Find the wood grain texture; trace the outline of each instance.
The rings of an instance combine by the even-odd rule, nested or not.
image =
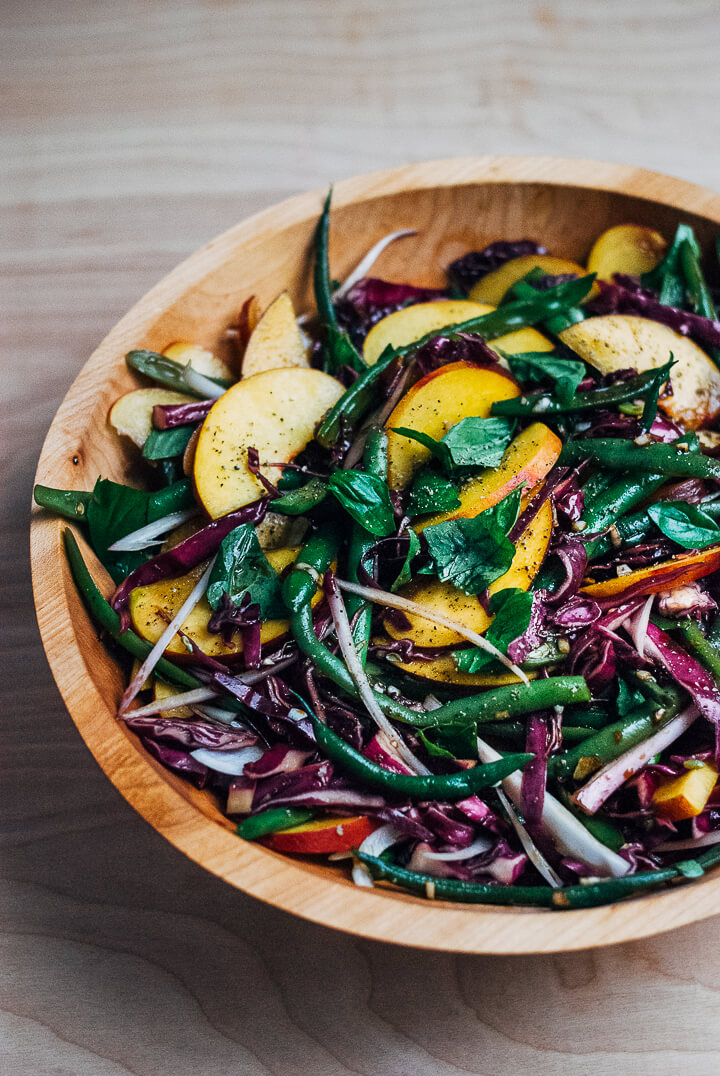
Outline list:
[[[102,775],[74,730],[50,677],[33,620],[26,550],[29,491],[42,439],[62,396],[87,355],[129,306],[182,257],[235,221],[293,192],[375,167],[467,152],[552,153],[630,161],[720,188],[716,10],[710,2],[585,5],[577,0],[549,3],[332,3],[138,3],[45,5],[15,2],[3,4],[3,126],[0,162],[2,401],[0,556],[2,579],[3,730],[0,913],[2,1036],[0,1072],[10,1074],[207,1073],[504,1073],[674,1073],[679,1066],[709,1076],[720,1066],[713,1026],[720,1012],[716,919],[648,941],[567,956],[457,958],[356,941],[287,916],[242,895],[183,858],[136,816]]]

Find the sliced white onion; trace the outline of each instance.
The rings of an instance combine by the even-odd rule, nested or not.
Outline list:
[[[574,796],[575,802],[589,814],[594,814],[618,788],[643,767],[655,756],[676,740],[692,725],[699,715],[698,709],[693,705],[670,721],[664,726],[645,740],[599,770],[591,778]]]
[[[682,840],[671,841],[667,841],[653,848],[653,852],[672,852],[697,849],[714,845],[720,842],[720,830],[708,833],[698,838],[690,838]]]
[[[333,294],[333,298],[340,298],[360,279],[366,275],[374,263],[387,246],[397,239],[408,236],[417,234],[416,229],[401,229],[388,234],[380,239],[367,253],[339,288]]]
[[[635,619],[631,623],[631,634],[640,658],[644,658],[645,654],[645,645],[647,641],[647,629],[654,600],[656,596],[653,592],[647,599],[642,609]]]
[[[230,725],[238,725],[244,728],[250,727],[240,720],[237,712],[227,710],[217,706],[206,704],[201,705],[192,707],[196,714],[202,718],[206,718]]]
[[[528,686],[530,681],[524,672],[491,643],[482,636],[461,623],[436,612],[426,606],[390,592],[364,586],[337,578],[337,585],[342,589],[355,594],[367,600],[419,616],[431,622],[437,623],[454,631],[473,644],[491,654]]]
[[[245,766],[249,763],[259,760],[265,752],[263,748],[256,746],[248,746],[240,749],[224,751],[199,748],[190,752],[191,757],[216,772],[228,775],[239,776],[243,774]]]
[[[167,710],[185,706],[190,706],[216,697],[216,692],[208,688],[197,688],[186,692],[160,699],[156,699],[146,705],[132,711],[132,717],[143,717],[161,713]]]
[[[357,850],[377,858],[390,847],[403,839],[404,835],[395,825],[388,823],[375,830],[364,839]],[[352,872],[353,882],[359,886],[372,888],[374,883],[370,872],[365,864],[358,862],[354,865]]]
[[[162,540],[161,536],[193,517],[196,513],[197,509],[191,508],[186,510],[171,513],[126,535],[108,547],[108,551],[119,552],[127,552],[140,551],[152,545],[159,544]]]
[[[388,738],[391,746],[403,762],[407,766],[416,774],[426,775],[431,772],[413,753],[379,707],[374,692],[355,647],[345,605],[335,586],[329,584],[325,589],[325,595],[332,615],[340,650],[363,703],[371,717]]]
[[[453,861],[461,861],[486,852],[492,847],[493,841],[483,836],[479,836],[472,844],[465,848],[447,852],[442,852],[424,851],[423,855],[425,859],[444,861],[448,862]]]
[[[541,875],[550,886],[557,888],[562,887],[562,881],[535,843],[527,829],[520,819],[508,797],[501,789],[497,789],[497,794],[520,841],[528,857]]]
[[[572,813],[546,791],[541,819],[541,823],[552,837],[558,849],[564,854],[583,862],[599,875],[624,876],[630,869],[630,864],[595,838]],[[516,806],[521,806],[521,775],[515,772],[502,781],[503,790]],[[484,763],[497,761],[503,757],[478,736],[477,740],[479,760]]]
[[[190,612],[200,600],[206,591],[212,569],[215,562],[214,556],[211,562],[165,630],[155,644],[138,671],[131,681],[123,695],[118,712],[120,717],[124,714],[136,696],[142,689],[149,676],[162,656],[165,649],[177,632]]]
[[[223,395],[226,389],[218,384],[214,381],[193,368],[189,361],[184,367],[184,379],[189,388],[197,392],[202,393],[205,398],[211,399],[216,399]]]

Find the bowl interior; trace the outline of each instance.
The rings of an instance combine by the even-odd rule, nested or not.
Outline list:
[[[388,890],[358,892],[341,872],[318,863],[290,859],[240,841],[211,794],[197,790],[156,763],[113,716],[126,679],[127,665],[100,642],[75,592],[61,549],[62,524],[35,510],[32,527],[33,574],[39,624],[51,667],[75,722],[108,776],[146,819],[192,858],[246,891],[304,916],[364,935],[429,947],[488,952],[524,952],[576,948],[637,937],[713,913],[720,881],[712,877],[681,892],[670,892],[613,908],[562,914],[520,909],[475,908],[424,901]],[[430,286],[445,283],[445,267],[457,256],[497,239],[532,238],[553,253],[583,262],[596,235],[611,225],[628,222],[652,226],[669,238],[680,219],[693,224],[703,245],[715,237],[720,219],[720,199],[699,188],[633,169],[576,162],[512,160],[438,162],[347,181],[336,188],[331,228],[332,274],[341,280],[380,236],[399,228],[414,228],[418,234],[392,244],[372,271],[385,278]],[[323,194],[317,192],[296,198],[239,225],[198,252],[143,298],[110,334],[82,370],[52,424],[40,462],[36,481],[62,488],[91,488],[98,475],[128,482],[141,483],[136,450],[121,443],[106,421],[108,410],[117,397],[141,383],[125,366],[123,354],[133,346],[161,350],[175,340],[190,340],[224,355],[228,346],[225,334],[245,299],[254,293],[263,309],[281,290],[289,290],[298,311],[312,309],[310,245]],[[84,545],[90,565],[109,593],[112,584]]]

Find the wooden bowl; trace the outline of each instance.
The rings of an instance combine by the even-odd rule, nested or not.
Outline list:
[[[468,906],[421,899],[384,888],[357,889],[338,868],[292,859],[240,840],[209,794],[197,790],[153,761],[114,715],[125,676],[102,644],[75,592],[62,551],[61,532],[66,524],[35,509],[31,529],[33,583],[39,625],[50,666],[73,720],[103,770],[132,806],[159,832],[197,863],[247,893],[302,917],[366,937],[432,949],[486,953],[529,953],[580,949],[649,936],[720,912],[720,873],[714,872],[699,882],[614,906],[569,912]],[[396,228],[416,228],[419,234],[390,246],[377,268],[384,277],[430,286],[444,283],[444,267],[460,254],[499,238],[540,240],[553,254],[583,261],[595,236],[611,225],[629,221],[654,227],[669,237],[680,219],[693,224],[703,245],[713,240],[720,224],[720,197],[710,191],[654,173],[620,165],[538,158],[470,158],[419,164],[339,182],[333,204],[331,255],[332,274],[341,279],[380,236]],[[162,349],[176,339],[188,339],[223,353],[223,334],[247,296],[256,293],[262,308],[287,287],[299,311],[311,308],[310,244],[324,192],[316,191],[290,199],[237,225],[187,259],[139,301],[102,342],[73,383],[50,428],[39,463],[37,481],[54,487],[90,489],[99,474],[122,482],[132,478],[131,455],[105,421],[111,403],[138,383],[125,366],[124,354],[132,348]]]

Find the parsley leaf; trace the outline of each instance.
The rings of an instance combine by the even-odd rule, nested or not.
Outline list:
[[[245,522],[229,533],[222,542],[211,573],[206,596],[211,607],[216,610],[225,592],[235,605],[239,605],[244,595],[249,592],[251,602],[259,605],[262,619],[282,617],[285,612],[278,576],[261,549],[254,525]]]
[[[708,515],[698,506],[681,501],[661,501],[650,505],[647,510],[648,514],[662,534],[683,547],[689,549],[702,548],[720,542],[720,528],[717,522]]]
[[[419,569],[422,574],[433,574],[443,581],[448,581],[469,594],[476,594],[502,575],[510,566],[516,549],[506,536],[517,518],[522,490],[518,487],[505,498],[473,518],[453,519],[426,528],[423,532],[432,562],[431,566]]]
[[[335,471],[328,483],[328,490],[355,521],[371,533],[379,537],[386,537],[396,532],[396,525],[393,508],[387,483],[377,476],[356,470]]]

